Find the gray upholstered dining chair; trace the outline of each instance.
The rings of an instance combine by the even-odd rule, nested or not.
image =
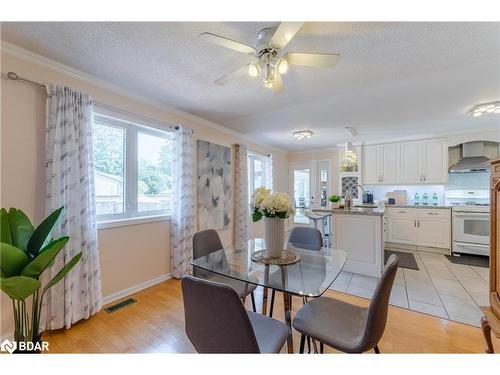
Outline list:
[[[221,275],[200,270],[195,267],[193,270],[193,275],[228,285],[236,291],[243,303],[245,302],[247,295],[251,294],[251,299],[253,311],[256,312],[256,308],[254,292],[256,288],[256,284],[248,283],[244,282]],[[193,237],[193,258],[197,259],[200,257],[208,255],[211,253],[224,248],[217,232],[212,229],[205,230],[195,233]]]
[[[246,311],[234,289],[227,285],[189,276],[184,276],[181,282],[185,314],[185,329],[188,337],[198,353],[279,353],[288,337],[288,327],[283,323],[271,318],[250,311]]]
[[[309,250],[318,251],[322,249],[323,243],[321,232],[319,229],[313,227],[299,226],[293,228],[290,232],[288,243],[299,248]],[[270,309],[270,317],[272,317],[274,309],[275,291],[273,288],[271,296]],[[276,271],[270,276],[270,280],[276,279],[280,280],[280,275]]]
[[[365,308],[332,298],[322,297],[312,300],[298,311],[293,322],[293,327],[301,333],[300,353],[303,353],[305,337],[309,337],[323,344],[347,353],[361,353],[373,349],[375,353],[379,353],[378,343],[382,337],[386,326],[389,300],[399,261],[398,257],[393,254],[388,260],[379,281],[369,306]]]

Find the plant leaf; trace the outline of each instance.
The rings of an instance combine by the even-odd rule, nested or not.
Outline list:
[[[64,246],[68,241],[70,237],[63,237],[57,240],[52,241],[45,247],[41,250],[37,256],[29,263],[25,266],[20,275],[38,279],[40,275],[52,262],[59,253]]]
[[[23,276],[15,276],[13,277],[0,279],[0,289],[8,295],[12,299],[21,300],[25,299],[34,293],[41,287],[41,283],[37,280],[29,277]]]
[[[7,211],[5,208],[1,208],[0,213],[0,242],[8,243],[8,244],[12,245],[12,239],[11,235],[10,228],[9,216]]]
[[[44,287],[43,292],[44,293],[50,288],[56,284],[64,278],[69,272],[78,262],[82,256],[82,252],[80,252],[80,253],[73,257],[59,272],[48,284]]]
[[[8,213],[9,217],[9,221],[11,234],[12,238],[12,245],[24,251],[26,251],[27,244],[34,231],[34,228],[26,214],[20,209],[10,208]]]
[[[29,263],[29,259],[27,255],[20,249],[7,243],[0,242],[0,264],[2,271],[2,275],[3,275],[9,278],[15,276],[19,276],[24,267]]]
[[[60,217],[64,207],[60,207],[60,208],[51,213],[34,231],[27,245],[27,250],[29,254],[33,257],[37,256],[39,252],[45,243],[47,239],[50,235],[55,225]]]

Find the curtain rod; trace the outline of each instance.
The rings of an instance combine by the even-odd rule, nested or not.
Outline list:
[[[178,130],[179,128],[178,126],[174,126],[166,124],[150,118],[132,113],[122,109],[116,108],[112,106],[93,100],[94,103],[98,106],[115,111],[141,119],[164,126],[168,126],[172,129]],[[7,78],[11,80],[30,84],[36,86],[40,88],[46,89],[46,85],[23,77],[12,71],[7,73]],[[192,128],[192,134],[194,131]]]

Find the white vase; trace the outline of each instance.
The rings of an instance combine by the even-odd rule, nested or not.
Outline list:
[[[265,243],[268,257],[280,257],[284,248],[285,226],[285,219],[277,218],[272,218],[264,217],[265,229]]]

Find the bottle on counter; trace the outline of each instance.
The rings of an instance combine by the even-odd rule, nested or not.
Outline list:
[[[422,197],[422,204],[424,205],[428,205],[429,202],[427,193],[424,193]]]
[[[437,206],[438,204],[438,197],[437,193],[433,193],[432,198],[432,205]]]
[[[414,199],[414,203],[415,205],[419,205],[420,201],[419,203],[420,200],[418,192],[416,193],[415,194]]]

